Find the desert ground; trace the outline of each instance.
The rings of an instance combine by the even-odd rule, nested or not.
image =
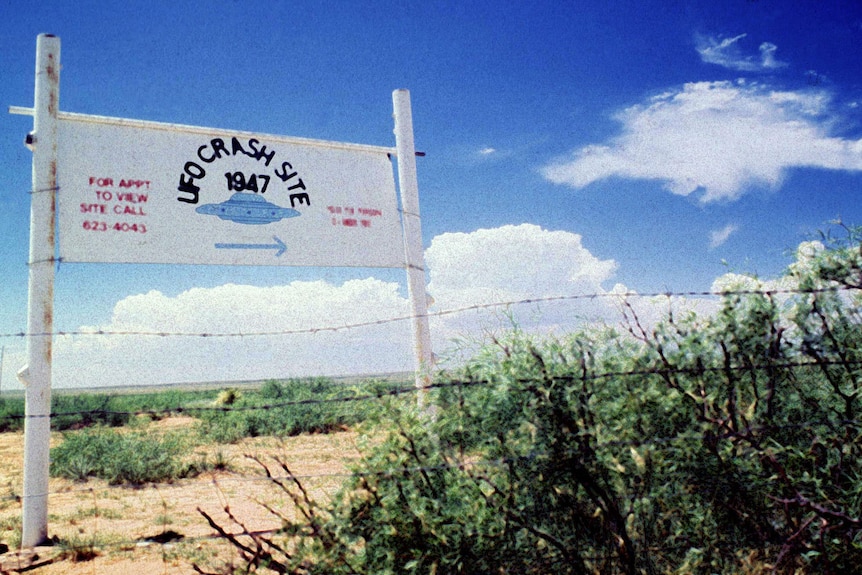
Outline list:
[[[198,510],[204,511],[235,533],[243,530],[228,519],[226,508],[250,530],[276,529],[281,522],[263,507],[261,502],[290,514],[291,504],[287,495],[266,479],[260,466],[245,455],[251,454],[268,462],[280,456],[300,478],[315,499],[324,500],[343,482],[349,460],[358,457],[355,432],[344,431],[330,434],[304,435],[286,438],[257,437],[226,445],[204,445],[195,451],[227,462],[227,468],[205,473],[194,478],[137,487],[110,486],[102,480],[92,479],[82,482],[51,478],[49,508],[49,536],[57,541],[54,545],[28,550],[16,549],[20,536],[23,433],[0,433],[0,540],[10,548],[0,558],[0,573],[36,573],[40,575],[153,574],[185,575],[195,573],[193,564],[212,572],[230,572],[229,566],[244,564],[229,544],[215,536],[215,532]],[[195,420],[189,417],[176,416],[149,423],[151,429],[174,431],[193,428]],[[62,442],[62,434],[56,434],[51,441]]]

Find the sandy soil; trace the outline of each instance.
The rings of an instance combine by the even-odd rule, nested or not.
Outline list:
[[[225,507],[251,530],[279,527],[280,521],[264,509],[259,501],[290,512],[292,506],[285,494],[266,480],[259,465],[244,456],[249,453],[271,463],[275,455],[285,460],[293,473],[301,477],[315,499],[324,500],[343,480],[347,461],[358,456],[355,433],[347,431],[328,435],[307,435],[284,439],[264,438],[247,439],[237,444],[200,447],[197,452],[207,452],[211,460],[219,451],[231,468],[168,484],[152,484],[141,488],[111,487],[99,480],[77,483],[59,479],[51,479],[49,505],[49,535],[67,543],[33,550],[11,550],[0,557],[0,572],[30,572],[42,575],[149,574],[192,574],[194,562],[212,572],[227,563],[242,564],[228,543],[212,536],[216,533],[197,510],[202,509],[224,526],[231,525]],[[20,530],[21,505],[17,498],[22,486],[23,433],[0,434],[0,540],[14,549]],[[191,418],[173,417],[151,424],[158,429],[182,429],[194,424]],[[89,549],[95,543],[96,558],[75,561],[73,549]],[[282,472],[273,465],[273,474]],[[62,441],[58,434],[52,441]]]

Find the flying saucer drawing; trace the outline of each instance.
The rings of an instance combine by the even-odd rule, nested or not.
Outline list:
[[[262,197],[254,194],[238,192],[233,194],[227,201],[215,204],[207,204],[197,207],[195,211],[201,214],[218,216],[220,219],[227,220],[242,224],[250,224],[255,225],[266,224],[301,215],[298,211],[291,208],[284,208],[267,201]]]

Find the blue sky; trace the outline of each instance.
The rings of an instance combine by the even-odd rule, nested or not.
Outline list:
[[[586,2],[316,2],[267,0],[223,2],[31,2],[0,0],[0,101],[7,106],[32,106],[36,35],[49,32],[62,38],[60,108],[66,111],[387,146],[393,145],[391,91],[402,87],[411,91],[418,164],[424,245],[428,249],[429,291],[439,310],[509,298],[613,291],[703,291],[728,270],[776,277],[791,260],[792,251],[835,218],[862,225],[862,9],[857,2],[745,0],[709,3],[682,0]],[[141,265],[61,264],[57,270],[55,328],[71,332],[84,327],[248,331],[261,301],[300,302],[259,329],[291,329],[293,318],[323,306],[303,321],[327,324],[393,317],[407,311],[403,272],[394,270]],[[97,342],[94,337],[58,341],[57,385],[106,382],[148,369],[143,353],[164,354],[168,348],[215,367],[185,375],[183,362],[152,375],[152,381],[204,378],[287,374],[268,359],[295,350],[303,370],[322,372],[397,368],[410,360],[398,329],[349,336],[396,359],[369,363],[348,353],[328,365],[320,342],[287,342],[282,338],[210,349],[193,341]],[[6,275],[0,295],[0,334],[20,333],[26,326],[30,153],[22,144],[32,118],[6,114],[0,121],[0,158],[5,182],[0,194],[0,262]],[[436,348],[480,325],[481,321],[437,324]],[[21,358],[22,338],[6,337],[0,343],[8,348],[4,386]],[[566,313],[614,320],[608,310],[584,308]],[[343,301],[345,316],[328,316],[321,301]],[[195,295],[225,307],[194,308]],[[176,322],[152,314],[176,306]],[[568,324],[556,316],[544,323],[564,329]],[[105,358],[127,354],[126,367]],[[243,285],[248,292],[232,293],[227,284]]]

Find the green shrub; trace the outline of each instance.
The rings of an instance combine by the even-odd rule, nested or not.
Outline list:
[[[369,417],[377,408],[372,401],[351,401],[352,398],[388,394],[393,388],[393,384],[371,381],[352,386],[337,383],[327,378],[315,378],[306,380],[268,381],[256,392],[249,391],[239,395],[231,395],[231,404],[220,403],[210,408],[194,412],[201,420],[200,432],[207,440],[225,443],[232,443],[246,437],[267,436],[292,436],[304,433],[323,433],[359,423]]]
[[[129,413],[121,413],[125,410],[116,404],[113,396],[102,394],[92,394],[88,393],[76,394],[62,392],[53,394],[51,405],[52,418],[51,423],[52,430],[57,431],[72,429],[78,429],[95,425],[120,426],[125,425],[129,419]],[[23,430],[24,424],[25,402],[23,397],[0,398],[0,432]]]
[[[120,394],[87,392],[75,393],[65,389],[52,395],[52,415],[51,426],[54,431],[74,430],[94,426],[120,427],[128,424],[135,413],[145,413],[155,420],[172,412],[210,404],[219,392],[215,390],[192,391],[159,389],[151,392]],[[24,426],[24,397],[1,397],[0,402],[0,432],[21,430]]]
[[[5,398],[0,398],[0,432],[18,431],[24,428],[24,419],[25,407],[23,398]]]
[[[87,393],[75,394],[59,393],[52,396],[52,430],[61,431],[101,425],[112,427],[119,427],[128,423],[130,416],[127,410],[120,408],[114,396],[102,394],[93,394]]]
[[[668,318],[647,329],[631,307],[626,307],[626,330],[581,333],[557,340],[539,341],[516,331],[487,349],[429,400],[439,404],[435,420],[398,401],[380,418],[350,480],[329,504],[317,504],[283,461],[261,462],[274,479],[300,509],[295,515],[284,514],[283,542],[258,537],[238,548],[250,571],[265,566],[283,573],[537,573],[581,574],[722,573],[858,573],[862,558],[862,299],[859,292],[833,288],[862,288],[862,257],[857,233],[819,253],[801,254],[785,281],[799,292],[749,291],[756,280],[746,279],[741,291],[728,290],[716,314]]]
[[[182,459],[190,451],[187,441],[177,435],[160,435],[137,432],[124,433],[104,428],[93,428],[65,434],[62,444],[51,449],[51,475],[81,481],[91,476],[101,478],[112,484],[128,483],[137,485],[150,482],[164,482],[187,476],[194,468]]]
[[[285,436],[308,432],[323,432],[357,423],[365,419],[374,408],[369,401],[319,403],[331,399],[390,393],[398,384],[372,380],[349,386],[324,378],[283,381],[269,380],[258,390],[217,389],[196,391],[159,389],[151,392],[114,394],[89,392],[75,393],[65,390],[53,394],[51,428],[55,431],[76,430],[96,426],[119,427],[129,425],[135,413],[158,419],[172,413],[183,412],[203,420],[202,431],[210,438],[223,443],[235,442],[242,438],[263,435]],[[0,397],[0,432],[19,431],[24,427],[24,397]]]

